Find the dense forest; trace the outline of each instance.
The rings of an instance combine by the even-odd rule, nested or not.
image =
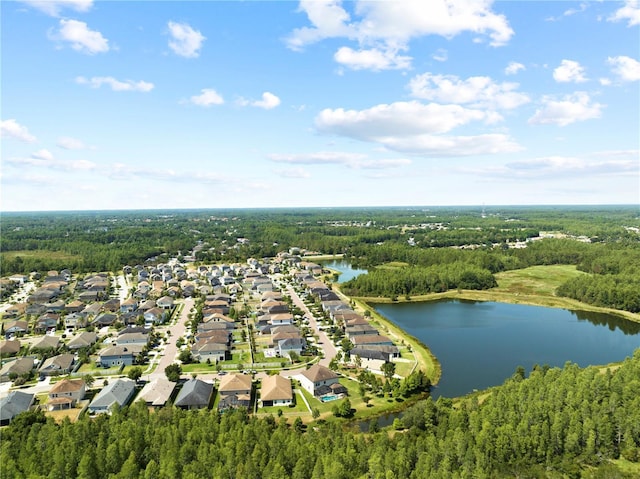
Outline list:
[[[562,368],[534,367],[527,378],[521,367],[501,387],[454,402],[449,399],[421,400],[394,423],[394,431],[380,430],[373,423],[367,435],[344,427],[344,423],[289,424],[285,417],[260,419],[241,412],[185,411],[170,407],[151,413],[142,402],[96,419],[82,417],[78,422],[57,424],[40,413],[24,413],[2,432],[0,474],[3,479],[135,478],[247,478],[276,479],[421,478],[560,477],[621,478],[634,476],[620,471],[613,460],[640,461],[640,350],[616,368],[602,370],[596,367],[581,369],[571,363]]]

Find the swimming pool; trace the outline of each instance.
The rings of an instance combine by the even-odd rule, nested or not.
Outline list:
[[[339,399],[340,396],[336,395],[325,395],[320,398],[322,402],[328,402],[333,401]]]

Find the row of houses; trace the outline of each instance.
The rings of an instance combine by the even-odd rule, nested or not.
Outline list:
[[[382,334],[363,316],[355,311],[325,284],[306,272],[301,272],[294,275],[295,280],[305,286],[309,293],[319,299],[322,310],[342,330],[353,346],[350,352],[350,357],[353,362],[358,357],[362,366],[377,370],[386,362],[391,362],[400,356],[399,350],[390,338]]]

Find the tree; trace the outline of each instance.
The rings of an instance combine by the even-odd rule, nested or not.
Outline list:
[[[129,370],[127,377],[132,380],[137,381],[139,380],[143,372],[141,367],[135,366]]]
[[[167,377],[170,381],[177,382],[179,381],[181,373],[182,373],[182,369],[180,365],[176,363],[173,363],[165,368],[165,373]]]
[[[192,362],[193,358],[190,350],[186,349],[185,349],[180,352],[178,359],[184,364],[188,364]]]
[[[381,367],[381,371],[382,371],[386,379],[389,380],[394,376],[396,367],[395,363],[391,362],[385,362]]]
[[[352,342],[347,338],[343,338],[340,344],[341,348],[344,352],[345,358],[349,358],[350,356],[350,352],[353,348],[354,346]]]
[[[320,412],[318,408],[313,408],[312,411],[312,417],[314,420],[319,418],[320,414]]]

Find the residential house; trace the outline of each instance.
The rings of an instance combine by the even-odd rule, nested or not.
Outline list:
[[[147,331],[143,332],[135,332],[120,334],[116,337],[115,341],[116,345],[120,346],[127,345],[140,345],[144,347],[149,343],[149,335]]]
[[[116,314],[104,312],[96,316],[92,322],[95,326],[100,328],[107,326],[112,326],[116,322],[118,318]]]
[[[276,314],[270,314],[269,323],[274,326],[281,325],[290,325],[294,323],[294,316],[290,313],[278,313]]]
[[[139,304],[138,309],[139,310],[145,312],[143,311],[148,311],[156,307],[156,303],[154,299],[149,299],[144,301],[143,301]]]
[[[345,329],[346,336],[350,339],[355,336],[362,335],[380,335],[377,329],[369,324],[363,324],[361,325],[347,326]]]
[[[78,294],[78,300],[82,301],[86,303],[89,303],[97,301],[100,297],[100,293],[97,291],[82,291],[82,292]]]
[[[96,302],[98,303],[93,303],[88,305],[82,310],[81,315],[85,317],[86,318],[92,318],[96,316],[101,312],[102,308],[102,303]]]
[[[79,334],[70,340],[68,344],[67,343],[67,348],[71,350],[78,350],[83,348],[87,348],[93,345],[97,340],[97,334],[94,332],[90,332],[84,331]]]
[[[121,313],[128,313],[136,311],[138,308],[138,301],[134,298],[129,298],[127,299],[121,303],[120,308]]]
[[[109,384],[98,393],[88,407],[89,413],[92,414],[109,413],[113,407],[122,407],[128,404],[135,394],[135,382],[128,379],[117,379]]]
[[[3,315],[3,319],[13,319],[17,318],[21,316],[25,313],[27,307],[27,303],[15,303],[17,304],[10,305],[5,311]]]
[[[174,305],[174,299],[168,296],[164,296],[156,300],[156,306],[164,310],[168,310],[172,309]]]
[[[291,354],[294,353],[299,356],[303,352],[306,347],[306,339],[299,337],[292,337],[288,338],[278,339],[275,347],[277,354],[281,357],[286,357],[291,358]]]
[[[31,351],[54,350],[56,350],[60,345],[60,338],[56,336],[46,335],[41,338],[41,339],[31,346]]]
[[[39,375],[50,376],[67,374],[71,371],[74,361],[74,354],[62,354],[47,358],[42,364],[39,370]]]
[[[354,347],[358,347],[376,345],[384,345],[393,346],[393,343],[388,337],[377,334],[364,334],[362,335],[357,335],[350,337],[350,341],[353,343]]]
[[[155,307],[145,312],[143,316],[144,316],[145,326],[150,326],[156,324],[161,324],[165,319],[167,314],[164,310],[157,307]]]
[[[114,313],[119,311],[121,306],[120,301],[118,298],[113,298],[108,300],[103,303],[103,309],[104,311],[108,311]]]
[[[249,408],[251,404],[252,377],[244,374],[230,374],[223,377],[220,381],[219,390],[220,398],[217,409],[221,410],[240,407]]]
[[[105,368],[117,366],[124,364],[126,366],[133,364],[137,355],[141,353],[143,347],[138,345],[116,346],[115,345],[102,350],[98,353],[98,364]]]
[[[269,376],[262,380],[262,383],[260,395],[260,400],[262,407],[273,406],[288,406],[293,404],[293,392],[291,382],[291,380],[276,374],[277,375]]]
[[[17,377],[30,373],[34,366],[34,359],[30,357],[22,357],[9,362],[5,363],[0,370],[0,382],[6,382],[11,381],[14,376]]]
[[[82,379],[63,379],[55,384],[50,390],[47,404],[49,411],[61,409],[69,409],[75,406],[79,401],[83,399],[86,391],[86,382]]]
[[[3,324],[4,335],[12,335],[21,336],[27,333],[28,329],[28,322],[25,320],[11,320],[13,321],[8,321]]]
[[[86,306],[86,304],[81,301],[77,300],[73,300],[65,305],[65,309],[67,313],[79,313],[83,311]]]
[[[386,362],[391,362],[396,358],[400,357],[399,349],[395,346],[383,345],[365,345],[351,349],[350,354],[352,364],[356,358],[360,358],[360,365],[363,367],[375,370],[381,370],[382,365]]]
[[[87,319],[82,314],[73,312],[64,316],[63,322],[66,329],[75,329],[79,328],[86,327],[87,323]]]
[[[56,313],[62,311],[65,307],[65,303],[62,299],[48,303],[43,304],[44,308],[45,307],[47,312]]]
[[[196,377],[185,382],[176,399],[175,406],[185,409],[197,409],[208,408],[210,403],[213,391],[213,384],[197,379]]]
[[[162,407],[168,402],[175,388],[177,383],[168,380],[168,379],[160,377],[146,384],[142,389],[138,397],[138,400],[143,400],[149,407]]]
[[[60,318],[59,314],[55,313],[48,312],[37,318],[36,323],[34,327],[34,331],[38,333],[43,333],[47,331],[55,330],[58,324]]]
[[[219,361],[223,361],[226,359],[228,350],[228,345],[215,338],[204,338],[199,340],[192,346],[191,351],[193,358],[202,363],[208,360],[212,363],[216,363]]]
[[[340,385],[339,380],[339,376],[333,371],[326,367],[319,364],[316,364],[307,370],[303,371],[298,377],[303,388],[316,397],[334,393],[338,394],[346,392],[346,388]]]
[[[10,340],[4,340],[0,341],[0,357],[4,358],[5,357],[15,356],[19,353],[21,345],[19,340],[15,339]]]
[[[8,425],[18,414],[29,410],[33,403],[35,396],[34,394],[27,393],[20,391],[11,391],[8,395],[0,400],[0,426]]]

